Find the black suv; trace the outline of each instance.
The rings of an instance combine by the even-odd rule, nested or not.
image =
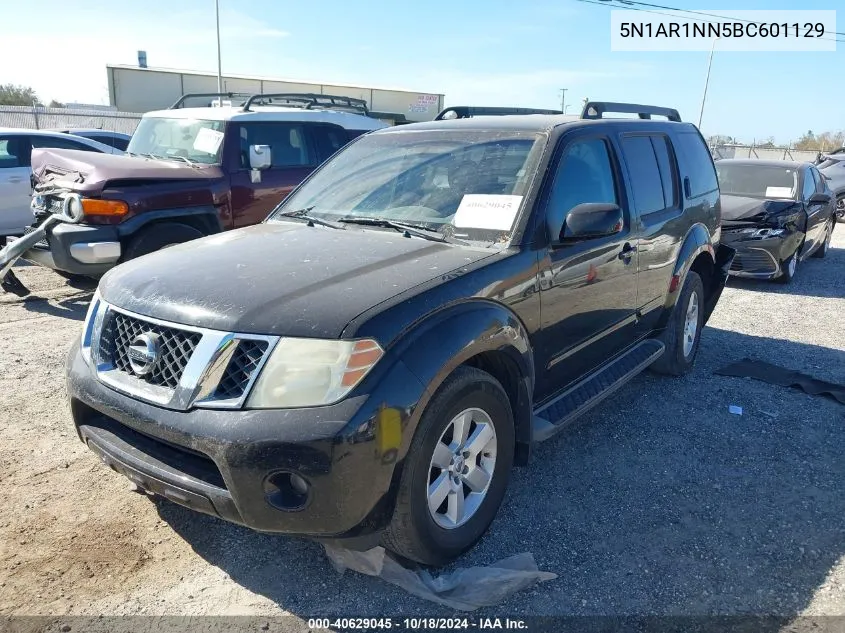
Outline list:
[[[526,464],[532,443],[548,438],[645,368],[677,376],[691,370],[702,330],[722,291],[734,251],[719,244],[720,196],[712,160],[699,131],[666,108],[589,102],[580,121],[553,115],[471,116],[378,130],[353,141],[300,185],[263,224],[180,245],[122,264],[103,277],[68,365],[68,389],[78,436],[112,468],[148,490],[191,508],[263,531],[305,535],[364,548],[379,544],[421,563],[441,564],[470,548],[492,522],[505,492],[512,464]],[[601,117],[610,110],[637,113],[640,120]],[[647,120],[659,113],[669,121]]]

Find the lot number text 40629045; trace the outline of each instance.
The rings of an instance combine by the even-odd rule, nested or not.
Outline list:
[[[308,620],[308,627],[312,630],[330,629],[353,630],[385,630],[389,629],[404,630],[421,630],[436,631],[459,630],[524,630],[528,628],[526,622],[520,619],[502,618],[481,618],[477,619],[463,618],[437,618],[415,617],[407,618],[386,617],[382,618],[313,618]]]

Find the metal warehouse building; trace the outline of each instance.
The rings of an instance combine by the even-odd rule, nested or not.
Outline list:
[[[312,93],[343,96],[366,100],[370,110],[391,123],[423,121],[432,120],[444,106],[444,95],[439,94],[357,86],[292,81],[274,78],[234,75],[223,75],[224,92],[245,93]],[[142,112],[167,108],[181,96],[188,93],[211,93],[217,91],[217,75],[213,73],[150,68],[124,65],[107,65],[110,104],[122,112]]]

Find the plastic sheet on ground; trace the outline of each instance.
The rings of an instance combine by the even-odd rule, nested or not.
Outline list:
[[[380,546],[363,552],[349,550],[334,545],[324,544],[326,553],[336,570],[341,573],[348,569],[376,577],[402,588],[414,595],[458,610],[469,611],[482,607],[499,604],[509,596],[539,582],[557,578],[556,574],[539,570],[531,553],[522,553],[501,560],[488,566],[479,566],[455,569],[435,577],[424,569],[410,569],[403,566]]]

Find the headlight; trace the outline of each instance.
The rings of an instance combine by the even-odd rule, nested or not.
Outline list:
[[[282,338],[263,367],[246,403],[247,408],[277,408],[306,407],[330,404],[341,400],[362,380],[383,355],[383,351],[376,341],[368,339],[352,341]]]
[[[82,219],[84,212],[81,197],[77,194],[69,194],[64,199],[62,207],[62,213],[72,222],[78,222]]]
[[[752,238],[757,238],[761,239],[771,237],[775,237],[783,235],[786,231],[786,229],[763,228],[759,229],[749,228],[741,231],[742,235],[747,235]]]
[[[104,310],[100,309],[102,305],[98,289],[94,294],[89,305],[87,313],[83,324],[80,348],[85,361],[90,363],[91,359],[91,352],[92,340],[94,337],[94,332],[102,325],[102,321]]]

